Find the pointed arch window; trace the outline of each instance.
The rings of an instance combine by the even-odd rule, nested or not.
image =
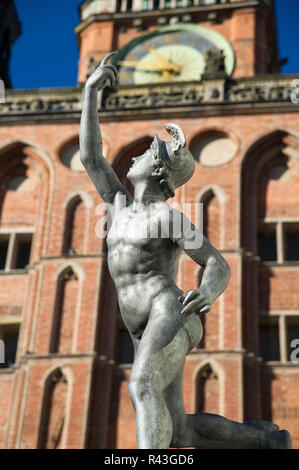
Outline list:
[[[269,262],[284,263],[286,262],[299,261],[299,208],[298,203],[293,195],[295,185],[292,176],[294,173],[290,167],[289,158],[282,153],[263,164],[258,181],[258,229],[257,233],[258,243],[258,254],[263,262]]]
[[[84,249],[85,235],[87,219],[86,207],[84,202],[81,197],[77,195],[70,201],[67,207],[66,213],[65,226],[64,237],[63,250],[63,254],[71,255],[84,253]]]
[[[254,346],[265,362],[291,362],[291,342],[298,337],[299,314],[296,298],[296,273],[299,263],[299,220],[298,187],[299,178],[298,163],[298,137],[283,130],[276,130],[255,142],[245,156],[242,166],[242,247],[249,252],[260,257],[261,262],[258,267],[258,276],[255,276],[258,295],[258,313],[259,343]],[[254,307],[249,305],[249,311],[251,315],[255,315]]]
[[[79,282],[78,277],[71,267],[69,267],[61,274],[58,281],[56,297],[54,317],[50,349],[50,352],[55,353],[67,353],[71,352],[72,348],[75,324],[79,289]]]
[[[210,242],[213,245],[217,248],[220,248],[221,242],[221,207],[218,198],[212,189],[210,189],[202,196],[201,201],[203,204],[203,232]]]
[[[196,412],[205,412],[219,414],[219,384],[218,375],[214,371],[211,365],[208,363],[200,370],[197,376],[196,385]]]
[[[50,376],[47,381],[45,386],[43,402],[40,425],[39,439],[38,448],[45,449],[55,449],[62,448],[62,438],[65,424],[66,414],[66,405],[68,389],[68,383],[66,378],[61,369],[56,369]]]

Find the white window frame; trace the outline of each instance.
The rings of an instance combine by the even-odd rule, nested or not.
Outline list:
[[[293,223],[295,224],[299,224],[299,218],[267,218],[258,220],[258,232],[257,237],[260,232],[260,227],[267,224],[271,224],[276,225],[276,245],[277,261],[266,261],[260,260],[266,264],[290,264],[299,263],[299,259],[290,261],[285,259],[286,255],[286,252],[284,225]]]
[[[271,311],[264,311],[260,312],[260,316],[265,318],[274,317],[278,318],[278,331],[279,343],[280,361],[265,361],[268,362],[274,362],[278,364],[281,363],[291,363],[291,361],[288,357],[288,351],[289,347],[288,342],[287,318],[292,317],[299,317],[299,310],[280,311]],[[299,367],[299,362],[298,365]]]
[[[20,272],[24,272],[26,269],[20,269],[12,268],[16,258],[17,253],[17,236],[31,234],[33,241],[34,231],[34,227],[20,227],[14,228],[10,227],[6,228],[1,226],[0,231],[0,235],[7,235],[9,238],[8,248],[6,258],[5,269],[0,271],[1,272],[9,272],[13,271]],[[31,244],[31,250],[30,257],[31,259],[32,248]],[[29,263],[30,265],[30,258]]]

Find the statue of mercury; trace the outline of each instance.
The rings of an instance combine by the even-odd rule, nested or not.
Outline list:
[[[162,141],[156,134],[150,147],[144,154],[132,159],[132,164],[127,175],[134,188],[134,199],[122,184],[102,153],[102,143],[97,106],[97,94],[107,86],[115,86],[119,74],[115,66],[108,64],[113,53],[107,55],[85,83],[80,132],[80,152],[81,160],[97,191],[105,203],[115,208],[113,219],[107,238],[109,270],[116,286],[121,314],[134,344],[135,356],[129,383],[129,392],[136,415],[138,449],[159,449],[191,447],[210,449],[265,448],[291,448],[291,439],[289,433],[266,421],[235,422],[218,415],[206,413],[185,414],[183,398],[183,374],[185,357],[199,342],[203,334],[203,329],[199,314],[207,314],[215,301],[226,288],[230,277],[230,269],[226,261],[184,214],[170,207],[165,201],[174,195],[175,189],[187,182],[194,173],[195,166],[192,154],[186,147],[186,140],[182,130],[177,124],[167,124],[165,127],[171,137],[171,141]],[[183,251],[204,269],[201,283],[198,289],[182,292],[175,284],[179,258]]]

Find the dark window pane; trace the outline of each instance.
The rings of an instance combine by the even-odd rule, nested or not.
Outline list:
[[[277,318],[273,318],[269,319],[267,318],[265,323],[260,326],[260,354],[265,361],[280,361],[279,342],[279,337],[278,322]]]
[[[286,234],[286,260],[289,261],[298,261],[299,259],[299,234],[292,234],[288,233],[290,234]]]
[[[276,235],[276,228],[274,224],[264,224],[261,228],[258,235],[258,254],[263,261],[277,261]]]
[[[290,362],[291,358],[291,354],[294,350],[294,347],[291,347],[291,342],[295,339],[299,340],[299,317],[288,317],[287,320],[287,324],[288,344],[287,342],[288,348],[288,359]]]
[[[299,259],[299,224],[295,223],[289,223],[283,225],[284,230],[285,250],[285,257],[286,261],[298,261]]]
[[[0,239],[0,270],[4,270],[5,268],[6,261],[7,255],[8,250],[9,238],[8,236],[1,236]]]
[[[126,330],[120,330],[118,331],[117,340],[117,347],[116,362],[120,364],[129,364],[133,362],[134,358],[134,349],[132,340],[129,334]]]
[[[17,239],[16,243],[17,243],[16,253],[15,264],[12,268],[19,269],[24,269],[29,263],[31,248],[32,236],[31,234],[23,237],[24,238]]]
[[[8,325],[3,325],[2,329],[3,331],[3,335],[5,355],[5,364],[1,364],[3,368],[9,368],[15,363],[17,347],[18,342],[19,330],[19,324],[10,324]]]

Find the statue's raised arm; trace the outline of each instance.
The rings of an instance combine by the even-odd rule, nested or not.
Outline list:
[[[97,101],[97,94],[107,86],[114,86],[118,78],[118,72],[115,66],[107,63],[109,58],[116,53],[114,52],[105,56],[100,65],[87,80],[85,85],[81,120],[80,127],[80,155],[81,161],[98,192],[104,201],[109,203],[113,203],[116,193],[121,191],[126,197],[129,204],[131,197],[127,190],[121,183],[114,171],[103,155],[102,146],[102,139],[98,116]]]

